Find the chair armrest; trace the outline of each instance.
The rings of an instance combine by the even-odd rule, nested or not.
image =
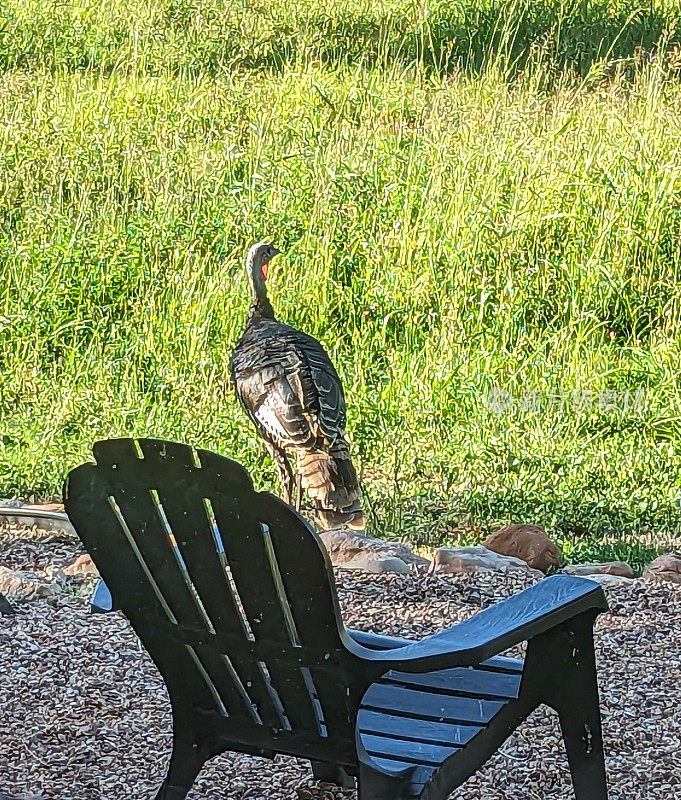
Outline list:
[[[479,664],[520,642],[528,640],[582,613],[593,611],[595,616],[608,608],[602,588],[594,581],[562,575],[557,575],[546,579],[504,601],[490,607],[442,632],[416,642],[390,649],[379,649],[367,639],[371,634],[358,635],[354,630],[351,634],[351,648],[356,654],[385,671],[422,672]],[[375,637],[380,640],[391,637]]]

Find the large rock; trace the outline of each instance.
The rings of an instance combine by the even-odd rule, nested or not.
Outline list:
[[[484,547],[499,554],[521,559],[534,569],[540,570],[544,575],[549,569],[557,567],[562,558],[562,552],[559,546],[548,537],[543,528],[538,526],[521,524],[511,524],[497,531],[491,535],[482,543]]]
[[[589,580],[595,581],[604,587],[616,587],[629,584],[631,580],[631,578],[625,576],[605,573],[594,573],[582,576]]]
[[[643,571],[643,577],[654,581],[681,584],[681,554],[675,553],[670,553],[659,556]]]
[[[591,577],[595,575],[608,575],[631,579],[635,577],[634,569],[628,564],[624,562],[617,561],[615,562],[610,562],[587,564],[580,564],[568,565],[563,568],[565,573],[577,576],[587,577]]]
[[[347,566],[361,558],[384,559],[398,559],[407,565],[428,567],[430,563],[428,560],[415,554],[409,547],[404,544],[368,537],[346,529],[336,529],[322,532],[320,536],[329,554],[333,566],[353,568]],[[370,570],[374,571],[386,571],[384,570]]]
[[[409,574],[410,570],[409,566],[400,558],[390,556],[384,557],[368,553],[343,564],[343,569],[362,571],[372,573],[386,573]]]
[[[469,574],[479,572],[487,573],[492,572],[519,572],[539,578],[543,577],[543,573],[529,567],[527,563],[521,559],[496,553],[483,546],[471,546],[473,547],[438,548],[435,553],[432,570],[437,573],[454,574]]]
[[[98,577],[99,575],[98,571],[90,555],[88,554],[83,554],[76,559],[73,563],[63,569],[64,574],[70,577]]]
[[[52,596],[61,592],[61,584],[58,578],[46,582],[34,573],[29,571],[14,571],[0,565],[0,593],[6,596],[8,600],[28,601]]]
[[[24,510],[43,511],[48,511],[64,512],[64,503],[51,502],[53,503],[29,504],[23,504],[22,507]]]

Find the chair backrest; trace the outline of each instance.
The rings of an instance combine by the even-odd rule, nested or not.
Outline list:
[[[235,743],[249,744],[257,751],[273,750],[303,755],[322,747],[341,763],[355,763],[354,724],[359,687],[353,687],[359,660],[348,651],[329,562],[322,543],[302,517],[270,493],[256,492],[246,471],[234,461],[180,444],[152,439],[120,439],[96,443],[93,449],[96,463],[84,464],[69,473],[65,488],[65,505],[71,521],[122,611],[129,619],[167,683],[177,724],[206,725],[214,734]]]

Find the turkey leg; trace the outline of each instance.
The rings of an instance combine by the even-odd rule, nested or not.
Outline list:
[[[295,509],[299,514],[301,510],[302,498],[302,475],[299,473],[297,473],[295,478],[296,486],[296,502]]]
[[[267,440],[265,444],[275,464],[278,474],[279,479],[282,485],[284,502],[290,505],[292,504],[292,496],[294,484],[294,478],[291,466],[284,451]]]

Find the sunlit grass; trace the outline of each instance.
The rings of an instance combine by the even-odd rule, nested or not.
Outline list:
[[[65,470],[86,457],[93,439],[130,434],[177,438],[231,454],[245,462],[263,485],[272,485],[275,474],[226,383],[229,352],[242,327],[248,299],[241,259],[251,242],[271,237],[284,252],[272,270],[271,293],[280,318],[321,338],[340,369],[349,401],[349,430],[377,533],[406,535],[429,544],[475,538],[493,524],[520,520],[547,525],[563,542],[570,558],[626,556],[638,564],[677,537],[681,489],[679,364],[681,221],[681,86],[677,70],[676,3],[654,3],[637,15],[629,4],[616,2],[437,4],[302,3],[136,2],[46,4],[17,0],[0,4],[0,146],[0,494],[58,494]],[[644,392],[644,408],[608,407],[605,392]],[[488,408],[488,395],[501,386],[516,400],[504,414]],[[574,403],[588,391],[594,402]],[[528,392],[545,400],[539,409]]]

